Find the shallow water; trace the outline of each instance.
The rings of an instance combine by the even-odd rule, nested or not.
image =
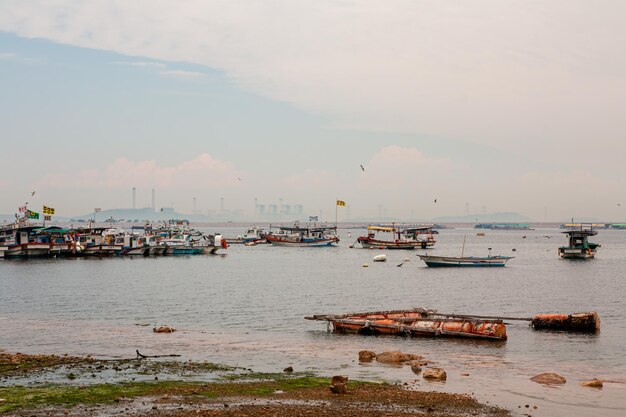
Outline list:
[[[418,381],[419,389],[474,393],[481,400],[502,405],[517,412],[549,416],[626,415],[626,310],[624,274],[626,267],[626,231],[601,231],[595,240],[603,245],[594,261],[559,261],[555,249],[566,241],[555,228],[532,231],[486,231],[485,237],[477,237],[475,229],[442,230],[432,254],[460,254],[464,234],[467,238],[465,255],[485,255],[489,246],[494,254],[515,255],[505,268],[429,269],[410,251],[386,251],[388,263],[371,263],[371,258],[382,251],[347,248],[360,233],[356,230],[342,230],[340,248],[294,248],[232,245],[223,256],[140,258],[22,260],[0,260],[0,347],[10,351],[132,357],[136,349],[147,354],[177,353],[192,358],[248,367],[258,371],[280,371],[290,364],[297,370],[313,370],[323,374],[346,374],[353,378],[407,382]],[[421,306],[448,312],[526,316],[547,312],[569,313],[596,310],[602,319],[602,332],[596,335],[535,332],[522,323],[508,324],[509,341],[503,342],[358,336],[327,333],[325,323],[302,320],[305,315],[379,309],[411,308]],[[378,364],[358,364],[357,351],[362,350],[399,350],[424,355],[448,371],[446,383],[427,383],[405,368]],[[555,371],[569,380],[564,386],[546,388],[529,380],[534,374]],[[594,378],[618,381],[601,389],[581,388],[577,382]],[[172,334],[152,334],[152,325],[170,324],[180,330]],[[226,236],[236,235],[241,230],[220,228]],[[401,267],[396,266],[407,257],[411,259]]]

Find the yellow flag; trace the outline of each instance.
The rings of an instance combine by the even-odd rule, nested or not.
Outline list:
[[[346,202],[341,200],[337,200],[336,203],[337,206],[346,206]]]
[[[44,214],[53,215],[55,214],[55,209],[50,207],[44,206],[43,207],[43,212]]]

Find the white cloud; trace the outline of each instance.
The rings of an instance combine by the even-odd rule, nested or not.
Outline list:
[[[10,53],[4,52],[5,53],[0,53],[0,60],[7,61],[11,61],[16,59],[16,55],[14,53]]]
[[[620,53],[626,43],[626,29],[623,24],[626,3],[618,0],[602,0],[598,2],[540,1],[513,2],[498,0],[432,2],[424,0],[401,0],[387,3],[378,0],[340,1],[329,0],[260,2],[256,1],[217,1],[155,2],[147,0],[125,1],[13,1],[0,4],[0,29],[28,37],[42,37],[64,43],[169,61],[182,61],[219,68],[245,88],[331,118],[335,125],[358,129],[428,133],[472,140],[509,149],[544,149],[549,142],[552,156],[566,145],[580,156],[591,137],[598,144],[626,151],[623,104],[626,93],[626,55]]]
[[[111,63],[118,65],[125,65],[138,67],[159,68],[166,68],[167,66],[166,64],[158,62],[136,61],[116,61]]]
[[[206,74],[199,72],[194,71],[178,70],[167,70],[165,71],[160,71],[160,74],[166,76],[180,78],[197,78],[202,77]]]
[[[149,160],[134,162],[122,157],[116,160],[105,168],[84,170],[76,173],[52,173],[44,176],[39,186],[55,188],[70,188],[113,189],[126,188],[134,186],[147,188],[154,187],[165,189],[198,189],[232,187],[238,184],[237,177],[243,175],[230,163],[216,159],[205,153],[193,159],[174,166],[160,166],[155,160]]]

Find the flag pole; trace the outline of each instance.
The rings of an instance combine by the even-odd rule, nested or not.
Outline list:
[[[338,221],[338,196],[336,199],[335,209],[336,207],[335,223],[335,227],[337,231]]]

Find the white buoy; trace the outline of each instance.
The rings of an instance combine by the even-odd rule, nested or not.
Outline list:
[[[374,262],[386,262],[387,258],[385,254],[379,254],[381,255],[374,256],[373,259]]]

